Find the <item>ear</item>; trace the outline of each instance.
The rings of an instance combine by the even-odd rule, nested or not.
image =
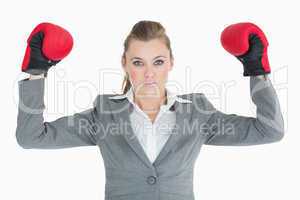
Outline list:
[[[173,68],[174,63],[174,59],[172,57],[170,60],[170,66],[169,70],[170,72]]]
[[[121,61],[122,67],[125,72],[126,72],[126,61],[124,57],[122,55]]]
[[[121,58],[121,63],[124,68],[125,66],[125,59],[123,55]]]

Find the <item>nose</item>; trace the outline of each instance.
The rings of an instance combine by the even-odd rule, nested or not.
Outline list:
[[[152,67],[150,66],[149,65],[146,69],[145,76],[147,78],[152,78],[154,76],[154,72]]]

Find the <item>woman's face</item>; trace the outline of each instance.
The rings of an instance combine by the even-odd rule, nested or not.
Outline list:
[[[158,39],[154,39],[146,42],[137,40],[131,40],[127,51],[125,55],[126,59],[122,58],[122,64],[125,71],[129,74],[129,78],[132,84],[135,94],[141,94],[145,95],[149,94],[156,95],[162,95],[158,92],[164,92],[165,87],[168,77],[168,72],[172,69],[173,65],[173,59],[170,58],[170,52],[165,44],[162,40]]]

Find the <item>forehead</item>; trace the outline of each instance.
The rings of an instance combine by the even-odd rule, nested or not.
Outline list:
[[[149,57],[150,58],[154,57],[158,55],[162,55],[167,57],[169,53],[169,51],[163,40],[158,39],[155,39],[148,41],[132,40],[130,41],[128,50],[126,52],[129,57],[136,57],[145,58]]]

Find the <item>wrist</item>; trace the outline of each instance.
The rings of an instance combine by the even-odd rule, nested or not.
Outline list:
[[[244,73],[243,75],[246,76],[255,76],[267,74],[267,73],[269,73],[264,70],[260,61],[253,61],[249,62],[245,62],[243,63]]]

